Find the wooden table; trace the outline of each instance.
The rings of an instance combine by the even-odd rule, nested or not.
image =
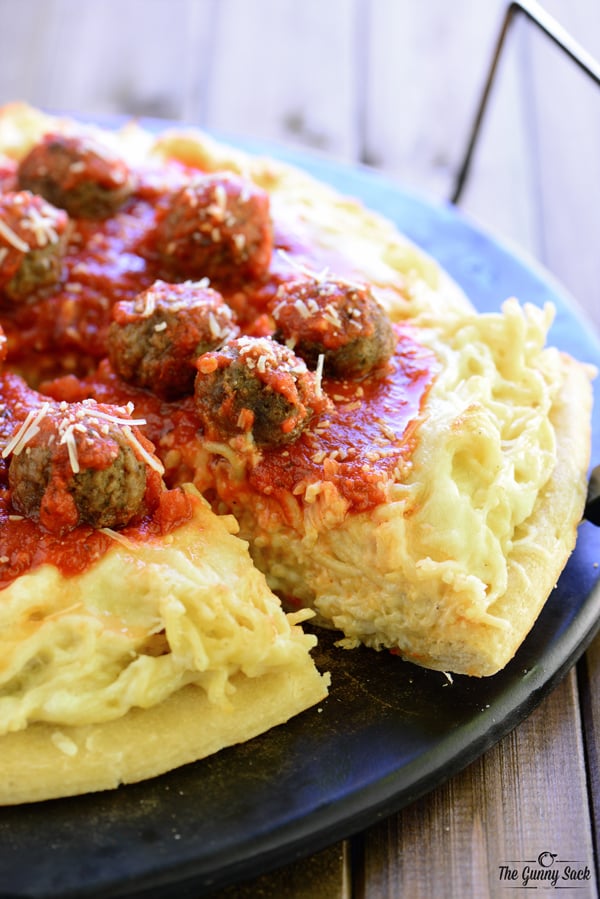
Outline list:
[[[375,167],[391,178],[436,200],[449,198],[506,5],[500,0],[227,0],[115,0],[84,4],[78,0],[0,0],[0,103],[18,97],[46,107],[95,115],[121,113],[179,119],[226,133],[277,141]],[[500,870],[505,859],[536,859],[543,850],[586,862],[591,876],[561,892],[579,899],[597,896],[600,829],[600,641],[596,640],[580,663],[526,721],[473,764],[431,794],[357,836],[255,881],[222,891],[218,896],[362,899],[509,895],[522,888]],[[522,18],[512,30],[501,61],[462,206],[471,215],[544,266],[573,294],[592,328],[600,329],[600,90]],[[589,52],[600,58],[600,14],[593,0],[545,0],[544,5]]]

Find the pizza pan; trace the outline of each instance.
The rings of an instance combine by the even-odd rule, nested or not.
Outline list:
[[[586,521],[581,526],[576,549],[536,625],[512,662],[496,677],[479,680],[422,670],[383,652],[336,650],[331,634],[321,633],[316,662],[332,672],[332,692],[324,702],[256,739],[146,783],[111,792],[0,810],[0,898],[77,899],[198,897],[316,851],[396,811],[442,783],[481,754],[523,720],[577,660],[594,635],[600,613],[600,531]],[[386,215],[448,270],[482,311],[494,310],[511,294],[540,305],[551,300],[558,310],[551,337],[556,345],[600,366],[600,345],[561,288],[544,272],[496,240],[451,206],[432,203],[371,172],[269,145],[241,143],[244,148],[284,158]],[[593,461],[600,462],[600,403],[597,396],[593,438]]]

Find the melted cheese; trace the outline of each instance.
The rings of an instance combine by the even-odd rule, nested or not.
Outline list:
[[[3,591],[0,607],[0,718],[2,733],[22,729],[32,722],[43,721],[63,725],[98,723],[118,718],[134,707],[149,708],[190,683],[204,690],[211,702],[226,708],[234,676],[241,673],[250,678],[303,665],[315,641],[296,625],[311,612],[287,616],[250,561],[245,544],[234,535],[236,525],[231,518],[217,518],[198,498],[193,520],[166,538],[137,544],[116,541],[113,549],[83,575],[65,579],[49,564],[20,578]]]

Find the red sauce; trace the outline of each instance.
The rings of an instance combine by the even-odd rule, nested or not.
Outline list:
[[[194,460],[202,435],[192,396],[170,402],[119,381],[104,358],[106,333],[115,301],[130,300],[164,275],[152,244],[156,221],[169,193],[185,181],[191,172],[179,163],[162,169],[137,173],[137,193],[116,216],[101,222],[76,221],[65,259],[65,277],[60,287],[44,289],[19,306],[0,300],[0,319],[8,337],[8,363],[36,385],[45,379],[47,395],[70,402],[90,397],[120,406],[133,401],[136,415],[147,419],[143,430],[164,462],[167,488],[153,515],[119,532],[132,538],[163,534],[190,518],[191,502],[175,486],[194,477]],[[335,407],[316,416],[297,442],[266,450],[241,487],[229,479],[221,498],[234,503],[240,490],[282,501],[299,486],[325,480],[333,483],[352,511],[366,511],[384,500],[390,479],[400,476],[411,455],[421,406],[438,368],[432,353],[420,346],[409,327],[397,327],[398,347],[386,371],[357,381],[323,379],[323,387]],[[85,525],[61,536],[45,532],[36,521],[13,517],[6,477],[6,462],[0,459],[0,587],[47,561],[67,576],[83,572],[112,546],[113,537]],[[299,266],[318,271],[326,267],[342,277],[353,276],[352,264],[331,252],[312,247],[308,236],[274,222],[275,249],[268,274],[240,288],[221,291],[238,316],[244,334],[270,335],[273,325],[267,310],[281,282],[297,278]],[[0,416],[0,447],[4,444],[29,411],[44,399],[12,374],[0,379],[0,404],[6,404],[6,417]],[[11,189],[12,167],[0,167],[0,183]],[[223,462],[218,457],[211,463],[215,480],[221,482]],[[297,490],[298,503],[304,502],[301,488]]]
[[[64,261],[64,277],[60,286],[34,292],[25,303],[14,304],[0,297],[0,319],[8,340],[10,362],[25,374],[29,382],[70,370],[81,374],[90,371],[105,354],[106,337],[113,305],[119,300],[130,300],[166,274],[153,247],[156,221],[173,190],[190,176],[190,171],[178,164],[173,164],[162,171],[147,170],[138,174],[139,185],[132,200],[114,216],[103,221],[76,220]],[[271,268],[267,276],[248,283],[242,288],[219,288],[237,315],[246,332],[268,334],[268,322],[261,318],[281,282],[296,277],[299,273],[277,250],[285,250],[286,255],[305,265],[312,255],[309,247],[292,234],[276,227]],[[313,253],[313,266],[322,268],[325,263],[322,253]],[[15,188],[7,172],[8,187]]]
[[[7,157],[0,156],[0,192],[4,193],[5,192],[16,189],[16,175],[17,165],[16,161]]]
[[[81,525],[62,535],[50,533],[34,520],[14,515],[7,489],[0,487],[0,589],[8,586],[12,581],[44,564],[54,565],[65,576],[73,576],[84,572],[113,546],[115,538],[104,531]],[[193,498],[178,489],[161,493],[158,505],[152,515],[135,524],[121,529],[119,534],[133,542],[140,541],[146,542],[169,533],[189,520],[193,512]]]
[[[17,514],[12,506],[8,484],[8,461],[0,456],[0,588],[5,587],[19,576],[45,563],[53,564],[66,576],[82,573],[113,545],[114,539],[109,534],[83,524],[63,534],[51,533],[36,521]],[[156,493],[157,485],[153,479],[147,490],[152,491],[152,512],[119,532],[133,541],[166,534],[190,519],[193,509],[191,498],[178,489]],[[39,408],[46,398],[28,387],[18,375],[7,373],[0,376],[0,446],[4,446],[32,409]]]
[[[410,458],[414,445],[416,425],[422,403],[437,369],[437,362],[432,353],[417,343],[409,328],[397,328],[398,341],[395,353],[385,373],[368,377],[360,381],[323,380],[323,390],[335,403],[334,411],[323,415],[293,443],[283,450],[265,449],[261,460],[249,474],[249,486],[258,493],[275,496],[279,493],[293,492],[302,483],[311,484],[321,480],[332,482],[353,512],[365,511],[384,501],[390,479],[402,478],[402,468]]]
[[[226,488],[218,468],[223,464],[218,458],[213,462],[215,483],[219,481],[222,500],[231,504],[243,500],[242,493],[270,497],[285,509],[287,496],[300,486],[322,481],[332,482],[353,512],[365,511],[384,501],[390,480],[402,477],[403,467],[410,459],[414,446],[421,407],[438,369],[438,363],[432,352],[418,343],[411,326],[395,326],[397,337],[396,351],[386,371],[357,381],[323,379],[323,390],[333,402],[333,410],[316,416],[297,440],[281,447],[263,448],[259,462],[249,471],[247,483],[239,484],[232,479]],[[100,402],[123,404],[133,402],[137,414],[146,419],[145,431],[165,463],[167,483],[174,484],[193,477],[194,457],[203,438],[192,396],[168,403],[148,392],[122,383],[104,360],[94,375],[82,380],[70,376],[56,381],[45,388],[57,399],[73,402],[92,396]],[[173,448],[177,451],[177,464],[170,468],[168,452]],[[299,502],[303,501],[301,491],[296,494]]]

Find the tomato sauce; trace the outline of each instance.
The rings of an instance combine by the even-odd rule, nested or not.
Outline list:
[[[176,485],[194,478],[194,457],[203,439],[192,396],[171,403],[117,379],[105,358],[107,330],[115,301],[132,299],[164,275],[152,244],[156,221],[170,193],[189,177],[190,169],[176,164],[137,173],[137,192],[121,211],[105,221],[76,221],[64,262],[64,277],[60,286],[39,291],[19,306],[0,300],[0,320],[8,338],[8,366],[55,399],[70,402],[90,397],[104,403],[134,404],[134,416],[147,419],[142,429],[165,464],[166,491],[154,515],[118,532],[135,540],[149,534],[162,534],[190,518],[190,505]],[[326,480],[333,483],[351,511],[365,511],[385,500],[389,482],[400,477],[413,451],[419,414],[438,367],[432,352],[421,346],[409,326],[396,326],[397,349],[386,369],[355,381],[323,379],[322,388],[332,401],[333,408],[316,416],[297,441],[279,448],[266,448],[248,474],[243,490],[257,496],[286,497],[292,492],[302,504],[306,487]],[[46,533],[37,522],[13,515],[7,483],[5,459],[0,460],[0,587],[46,561],[56,565],[65,576],[80,573],[102,556],[114,541],[105,531],[81,525],[62,537]],[[216,285],[237,314],[243,333],[261,337],[273,332],[268,306],[282,281],[296,278],[303,265],[317,271],[327,267],[341,277],[353,276],[351,262],[312,245],[307,235],[274,221],[274,251],[269,274],[240,288]],[[45,398],[14,375],[6,375],[0,386],[0,446],[4,445],[29,410]],[[5,190],[14,188],[12,168],[0,169],[0,182]],[[227,499],[235,498],[236,485],[230,481]],[[209,466],[223,465],[217,458]],[[210,469],[204,480],[210,484]]]
[[[59,286],[35,291],[24,303],[14,304],[0,297],[0,319],[7,338],[10,361],[15,368],[24,372],[30,383],[70,370],[78,374],[89,372],[105,354],[106,338],[113,305],[119,300],[130,300],[160,278],[169,279],[155,251],[154,240],[157,219],[161,214],[168,197],[195,172],[176,163],[159,170],[148,169],[137,173],[138,187],[133,197],[123,209],[104,221],[75,220],[64,263],[64,276]],[[255,335],[268,333],[268,324],[261,317],[282,281],[296,277],[299,271],[286,260],[293,259],[297,265],[306,264],[312,257],[312,266],[321,267],[326,263],[323,254],[313,250],[296,235],[275,225],[274,250],[271,268],[267,276],[242,286],[215,285],[235,311],[245,332]],[[5,169],[3,186],[3,190],[14,190],[16,186],[15,172]]]
[[[333,409],[316,416],[297,440],[281,447],[262,448],[258,462],[250,467],[245,484],[239,485],[232,479],[223,501],[235,503],[237,493],[281,499],[281,507],[285,509],[287,496],[292,493],[303,502],[303,486],[330,481],[347,503],[349,511],[363,512],[386,500],[390,481],[402,479],[403,467],[410,461],[416,438],[420,410],[438,369],[438,363],[433,353],[419,344],[411,327],[396,325],[397,351],[384,371],[358,381],[323,379],[322,389],[332,401]],[[79,401],[91,396],[103,403],[134,404],[136,414],[146,419],[145,431],[165,465],[167,483],[176,484],[194,478],[193,461],[204,440],[191,396],[169,403],[148,392],[124,383],[114,374],[105,359],[93,375],[82,380],[69,376],[46,385],[45,389],[58,400]],[[203,474],[202,484],[210,483],[210,471]],[[176,461],[169,465],[172,450]]]
[[[37,521],[13,514],[7,487],[0,487],[0,589],[4,588],[21,575],[28,573],[44,564],[52,564],[66,577],[83,573],[115,545],[115,537],[105,530],[95,529],[86,525],[80,525],[61,535],[53,534],[41,527]],[[190,520],[193,512],[192,499],[181,490],[176,489],[162,493],[158,505],[151,516],[147,516],[137,523],[121,529],[118,534],[122,541],[143,542],[164,536]]]
[[[396,351],[386,371],[358,381],[323,379],[323,389],[334,402],[334,411],[321,416],[293,443],[283,449],[264,449],[260,462],[249,473],[249,485],[255,492],[275,496],[281,492],[299,494],[299,487],[323,481],[330,481],[346,501],[350,511],[361,512],[385,501],[389,481],[402,479],[403,466],[410,460],[414,446],[416,425],[422,403],[437,369],[437,362],[432,353],[417,343],[410,329],[397,327]]]
[[[81,573],[98,560],[114,545],[114,537],[107,531],[80,525],[65,533],[58,535],[47,530],[36,520],[17,514],[12,506],[8,484],[8,460],[0,456],[0,590],[18,577],[45,563],[55,565],[65,577]],[[152,491],[153,510],[118,533],[133,542],[167,534],[190,519],[193,512],[192,498],[179,489],[157,492],[155,483],[151,483],[148,489]],[[26,418],[28,413],[41,407],[45,397],[28,387],[18,375],[6,373],[0,376],[0,446],[4,446]]]

